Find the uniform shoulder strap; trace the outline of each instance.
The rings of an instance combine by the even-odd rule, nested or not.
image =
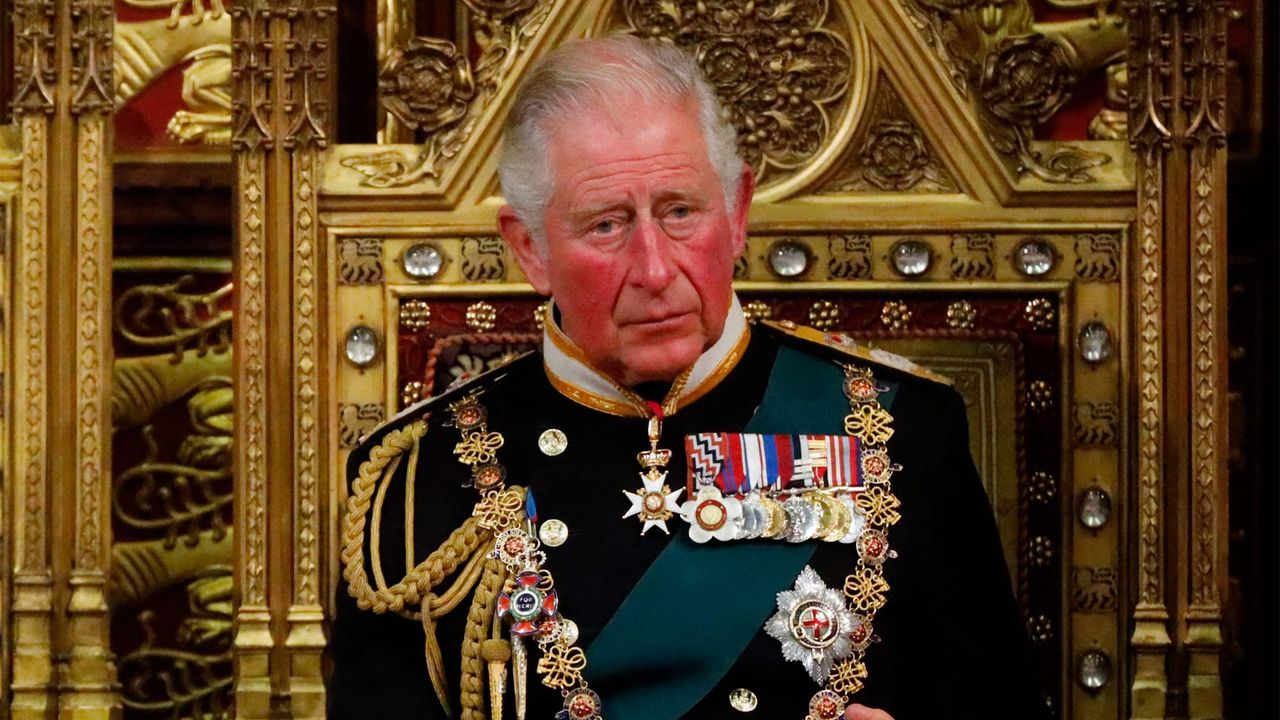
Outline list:
[[[951,386],[955,383],[951,378],[928,369],[902,356],[880,349],[861,344],[845,333],[826,332],[789,321],[762,320],[763,325],[779,334],[804,344],[820,346],[836,353],[876,366],[888,368],[929,381]]]

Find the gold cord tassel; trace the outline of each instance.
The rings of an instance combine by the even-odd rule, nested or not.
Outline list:
[[[490,704],[490,720],[501,720],[503,713],[503,700],[505,692],[506,664],[511,656],[511,645],[504,639],[488,639],[482,645],[481,654],[487,665],[489,686]]]

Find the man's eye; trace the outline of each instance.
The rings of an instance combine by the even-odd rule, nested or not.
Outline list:
[[[690,207],[682,205],[678,205],[671,208],[669,215],[676,219],[683,219],[688,217],[692,214],[692,210]]]
[[[618,227],[617,221],[613,220],[603,220],[598,222],[592,227],[592,231],[597,234],[605,235],[610,234],[616,231]]]

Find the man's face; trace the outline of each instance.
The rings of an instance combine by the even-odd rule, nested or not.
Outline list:
[[[744,167],[736,212],[729,214],[719,179],[711,165],[696,114],[696,105],[631,107],[624,120],[598,111],[577,116],[552,135],[549,151],[554,179],[552,198],[545,214],[546,254],[540,252],[508,207],[500,215],[500,227],[537,291],[554,296],[564,332],[586,353],[593,366],[626,385],[653,380],[670,380],[690,366],[721,334],[730,302],[733,262],[744,248],[747,213],[753,188],[750,170]]]

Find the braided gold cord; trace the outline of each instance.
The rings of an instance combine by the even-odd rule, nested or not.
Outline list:
[[[449,697],[444,662],[436,632],[436,616],[431,612],[424,610],[421,614],[421,620],[425,638],[425,656],[429,677],[434,691],[446,715],[452,718],[452,713],[448,698]],[[436,599],[435,594],[428,593],[423,600],[424,608]]]
[[[485,564],[468,613],[462,644],[462,668],[460,686],[462,714],[462,720],[487,720],[486,709],[487,701],[484,684],[486,666],[481,654],[481,646],[488,637],[489,624],[493,617],[498,595],[505,581],[508,572],[504,564],[496,559],[488,559]]]
[[[372,496],[384,470],[426,434],[426,422],[418,421],[403,429],[392,431],[371,451],[369,460],[361,464],[347,504],[346,523],[346,543],[342,552],[343,574],[348,583],[348,591],[357,601],[358,607],[376,612],[400,612],[407,605],[418,605],[423,595],[451,575],[492,538],[492,534],[482,529],[475,518],[469,518],[458,528],[432,553],[400,582],[385,588],[376,589],[370,586],[364,565],[364,538]]]

